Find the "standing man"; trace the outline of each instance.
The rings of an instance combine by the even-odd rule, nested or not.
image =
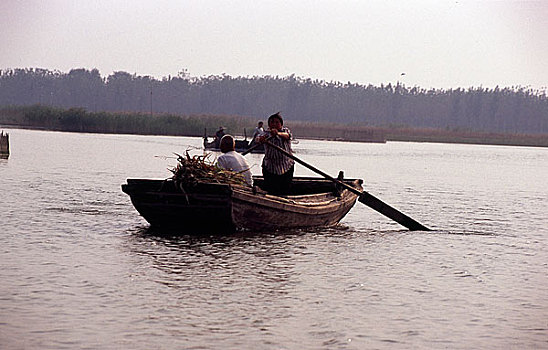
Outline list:
[[[257,137],[264,133],[263,124],[264,124],[262,120],[261,119],[258,123],[257,127],[254,130],[254,132],[250,142],[249,147],[251,147],[255,145],[257,141],[256,140]]]
[[[291,142],[292,136],[290,131],[287,127],[283,127],[283,119],[280,112],[272,115],[268,118],[268,124],[269,130],[256,138],[258,143],[265,143],[265,155],[262,164],[262,172],[264,179],[264,190],[273,194],[286,194],[290,193],[291,186],[294,172],[294,160],[288,157],[266,143],[265,140],[270,137],[269,142],[280,147],[292,155]]]
[[[259,121],[257,127],[254,129],[254,133],[252,139],[256,139],[255,138],[263,133],[264,133],[263,122],[264,121]]]

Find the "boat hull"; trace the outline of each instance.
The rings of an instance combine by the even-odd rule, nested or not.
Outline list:
[[[326,180],[313,178],[295,178],[294,183],[297,192],[306,192],[283,196],[274,196],[261,191],[255,191],[248,187],[220,184],[199,184],[191,189],[182,187],[172,180],[129,179],[127,184],[122,185],[122,190],[129,195],[135,208],[153,227],[164,228],[183,233],[228,233],[237,230],[270,231],[297,228],[335,225],[345,216],[355,203],[357,195],[347,190],[337,191],[335,185]],[[362,180],[345,180],[360,190]],[[261,184],[263,178],[255,177],[255,183]],[[312,189],[316,193],[307,193]]]

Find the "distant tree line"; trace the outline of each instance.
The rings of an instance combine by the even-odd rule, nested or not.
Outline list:
[[[292,75],[287,77],[269,76],[233,77],[226,75],[215,75],[204,77],[192,77],[184,70],[174,77],[170,76],[160,79],[123,72],[116,72],[103,79],[98,70],[74,69],[67,73],[43,69],[29,69],[0,69],[0,106],[26,106],[36,104],[66,108],[81,108],[93,112],[139,112],[145,114],[206,115],[232,115],[262,118],[280,110],[288,119],[311,122],[338,123],[375,127],[405,127],[504,133],[548,133],[548,99],[545,92],[522,87],[488,88],[478,87],[451,89],[424,89],[417,87],[408,87],[400,83],[377,86],[306,79]]]

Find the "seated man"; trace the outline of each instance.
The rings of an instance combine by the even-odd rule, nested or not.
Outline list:
[[[215,134],[215,139],[214,137],[215,144],[215,148],[220,148],[220,142],[223,136],[225,135],[224,128],[223,126],[220,126],[218,131]]]
[[[221,168],[234,171],[243,175],[248,185],[252,187],[252,175],[250,171],[250,167],[248,163],[244,157],[240,154],[234,151],[235,147],[235,142],[232,136],[227,134],[222,137],[220,143],[220,149],[223,154],[217,158],[217,165]]]

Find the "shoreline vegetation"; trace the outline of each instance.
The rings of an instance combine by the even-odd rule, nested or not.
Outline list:
[[[220,125],[224,126],[229,132],[237,137],[250,137],[257,122],[257,118],[243,116],[198,114],[194,115],[152,114],[134,112],[89,112],[82,108],[59,108],[41,105],[11,106],[0,107],[0,125],[7,127],[75,132],[121,134],[180,136],[202,137],[206,134],[211,138]],[[478,144],[519,146],[548,147],[548,134],[529,134],[482,132],[458,129],[415,128],[407,126],[394,125],[383,127],[370,127],[358,125],[320,122],[316,123],[287,119],[286,123],[298,139],[315,139],[357,142],[380,142],[393,141]]]

